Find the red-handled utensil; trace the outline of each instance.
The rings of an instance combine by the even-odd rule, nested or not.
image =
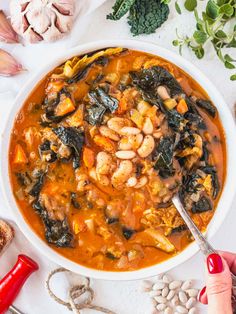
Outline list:
[[[19,293],[25,282],[30,275],[39,268],[38,264],[30,258],[25,255],[19,255],[16,263],[12,269],[0,280],[0,314],[4,314],[8,310],[15,299]]]

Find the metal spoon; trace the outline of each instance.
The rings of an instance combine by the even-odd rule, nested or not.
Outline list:
[[[217,253],[217,252],[209,243],[194,223],[188,213],[185,209],[178,195],[175,195],[172,199],[172,201],[178,211],[192,234],[201,251],[206,257],[211,254],[213,253]],[[233,290],[232,297],[232,303],[233,309],[236,309],[236,276],[232,273],[231,272],[232,282],[232,292]]]

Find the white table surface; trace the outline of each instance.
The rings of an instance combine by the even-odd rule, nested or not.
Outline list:
[[[110,11],[113,1],[107,1],[100,7],[87,16],[81,18],[75,26],[70,36],[56,43],[21,46],[22,45],[0,45],[3,48],[13,53],[28,71],[13,78],[0,78],[0,130],[2,131],[6,118],[11,107],[14,97],[21,87],[41,65],[53,58],[59,51],[63,51],[78,44],[101,39],[128,39],[132,38],[125,18],[117,22],[105,20],[106,14]],[[64,313],[70,313],[66,309],[49,298],[45,289],[44,284],[48,271],[54,269],[57,265],[49,261],[38,253],[16,227],[16,237],[10,248],[0,259],[0,275],[4,275],[14,263],[17,255],[20,252],[27,254],[39,262],[41,269],[30,278],[14,304],[27,314]],[[151,314],[152,308],[149,297],[139,291],[140,282],[136,281],[130,282],[119,282],[92,280],[92,285],[96,293],[96,304],[106,306],[120,314]],[[236,83],[229,81],[230,71],[226,70],[216,57],[211,49],[203,60],[197,60],[189,51],[185,51],[184,57],[191,61],[209,77],[223,95],[232,112],[236,101]],[[145,36],[139,36],[138,39],[155,43],[178,53],[171,43],[175,36],[175,30],[177,26],[180,32],[190,31],[194,24],[191,14],[185,13],[179,16],[173,8],[168,22],[153,35]],[[224,250],[236,251],[235,228],[236,215],[235,204],[233,204],[231,211],[212,241],[214,247]],[[204,282],[204,270],[202,257],[199,253],[191,259],[171,271],[172,275],[178,278],[195,278],[200,288]],[[0,216],[11,219],[11,215],[0,190]],[[56,282],[57,290],[61,296],[66,296],[67,280],[61,279]],[[87,5],[82,9],[87,10],[89,5],[95,6],[104,0],[85,0]],[[200,313],[206,313],[206,307],[201,307]],[[7,4],[0,1],[0,8]],[[84,313],[92,313],[92,310],[85,310]]]

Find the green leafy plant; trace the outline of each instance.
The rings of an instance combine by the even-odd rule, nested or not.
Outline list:
[[[142,34],[150,34],[155,32],[157,28],[158,28],[167,20],[169,13],[169,5],[168,7],[169,0],[116,0],[116,1],[113,7],[113,12],[107,15],[107,19],[118,20],[124,16],[125,14],[129,12],[128,19],[128,23],[130,26],[131,33],[135,36]]]
[[[225,67],[229,69],[235,69],[236,60],[224,51],[228,48],[236,48],[236,26],[232,22],[236,20],[236,0],[208,0],[206,6],[200,18],[197,9],[197,0],[186,0],[184,4],[186,9],[189,11],[194,11],[194,15],[196,20],[196,28],[191,37],[187,36],[180,36],[177,32],[177,39],[173,41],[173,45],[179,47],[180,54],[184,46],[189,47],[195,54],[200,59],[204,57],[206,43],[210,42],[214,48],[219,59],[223,62]],[[236,73],[229,78],[232,80],[236,80]]]

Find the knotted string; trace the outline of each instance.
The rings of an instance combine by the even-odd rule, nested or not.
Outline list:
[[[116,314],[116,313],[106,308],[92,304],[92,303],[94,299],[94,292],[92,288],[90,286],[90,279],[86,277],[87,283],[85,284],[81,284],[70,287],[69,294],[68,302],[65,301],[55,295],[50,286],[50,282],[53,276],[58,273],[65,272],[70,272],[70,271],[64,268],[58,268],[50,272],[46,281],[46,288],[51,298],[55,300],[58,303],[66,307],[75,314],[80,314],[80,311],[87,308],[95,310],[101,312],[109,314]],[[87,296],[85,300],[80,302],[78,300],[83,294],[87,294]]]

